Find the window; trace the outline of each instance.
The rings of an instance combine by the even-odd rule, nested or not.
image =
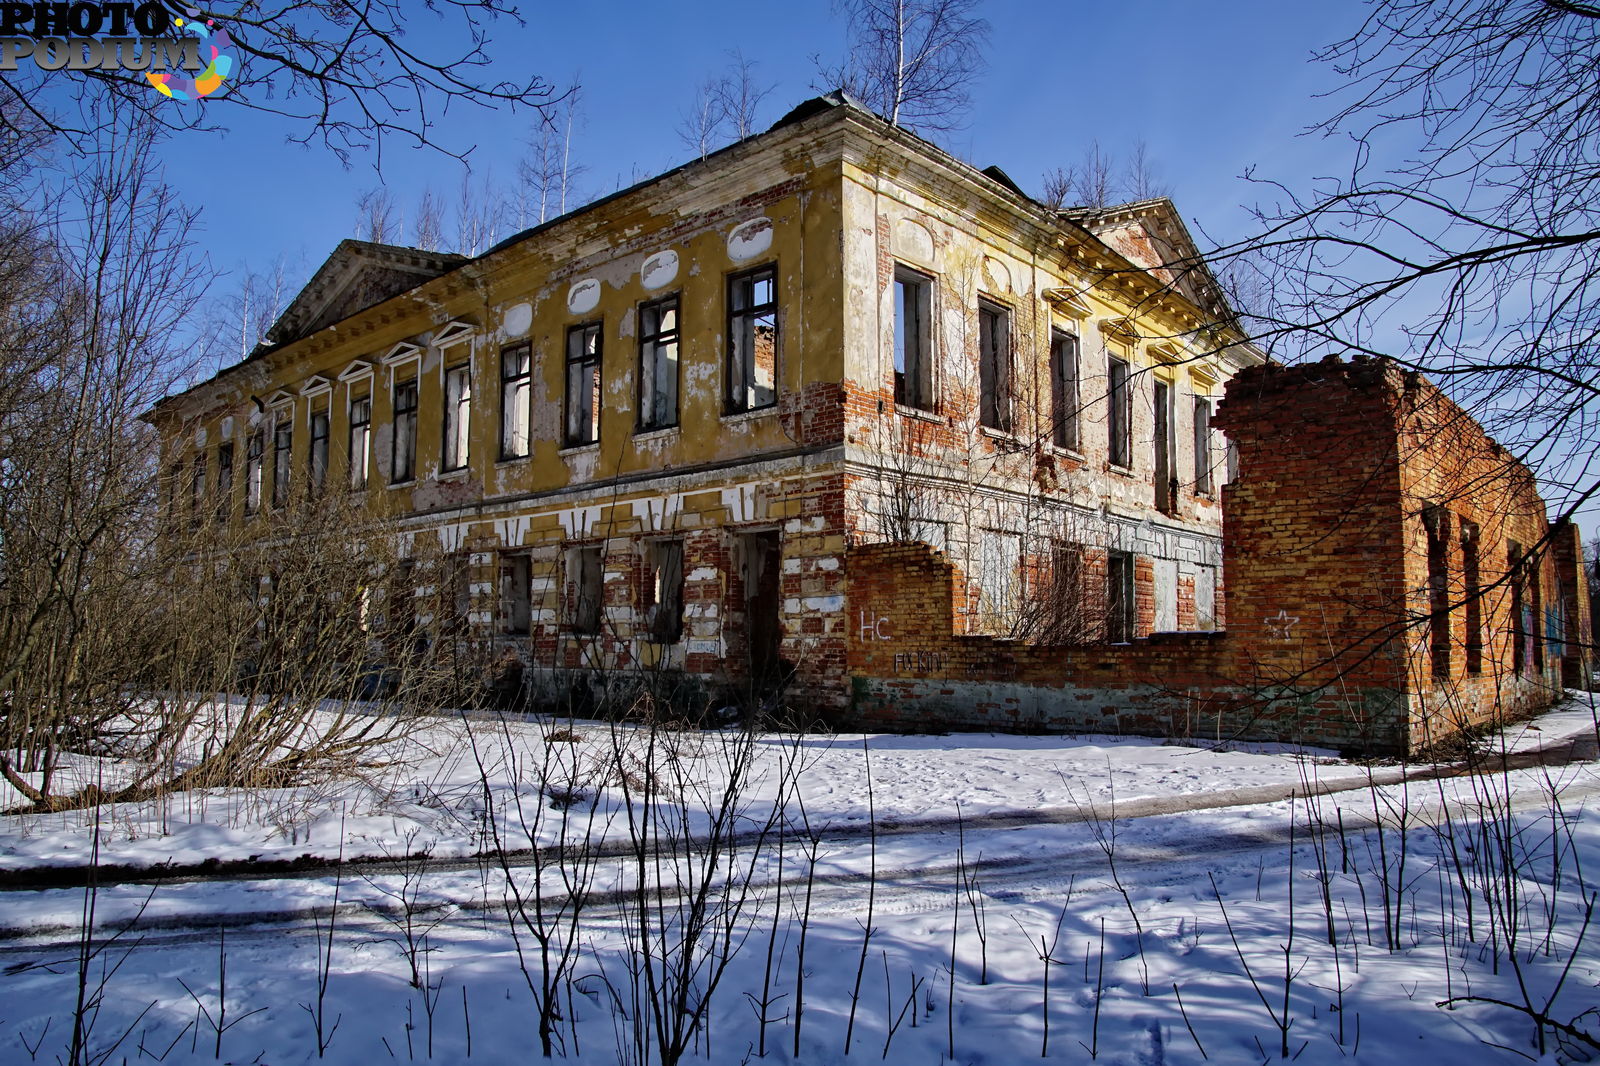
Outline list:
[[[330,417],[327,408],[310,413],[310,435],[308,457],[308,468],[310,489],[313,494],[320,493],[324,487],[328,463]]]
[[[443,443],[442,470],[449,471],[464,468],[468,462],[471,398],[470,366],[465,364],[445,370],[444,439]]]
[[[350,404],[349,449],[349,473],[351,489],[361,489],[367,486],[370,446],[371,398],[363,396],[352,400]]]
[[[933,286],[932,279],[902,267],[896,267],[894,282],[894,393],[896,403],[925,410],[933,410],[931,310]]]
[[[202,452],[195,456],[192,463],[190,487],[190,526],[199,526],[204,517],[206,501],[206,454]]]
[[[1197,396],[1194,402],[1194,490],[1197,494],[1208,495],[1213,492],[1212,461],[1211,399]]]
[[[1433,505],[1424,509],[1422,516],[1427,538],[1427,589],[1429,604],[1429,640],[1432,677],[1438,680],[1448,680],[1451,675],[1450,597],[1449,592],[1448,554],[1450,532],[1448,514],[1441,506]]]
[[[1133,556],[1125,552],[1111,551],[1107,558],[1107,640],[1112,643],[1127,643],[1133,639],[1135,615],[1134,574]]]
[[[1129,365],[1125,360],[1114,357],[1108,357],[1108,442],[1109,460],[1112,465],[1124,468],[1131,468],[1131,392],[1129,378]]]
[[[978,582],[981,594],[979,626],[982,632],[1012,636],[1019,620],[1022,595],[1020,568],[1022,540],[1021,535],[999,530],[987,529],[982,531],[978,546]]]
[[[502,350],[501,369],[502,391],[500,449],[500,459],[505,460],[526,457],[531,449],[529,429],[531,384],[531,348],[527,343]]]
[[[530,632],[531,620],[531,557],[524,553],[501,556],[500,581],[501,624],[503,632],[513,635],[525,635]]]
[[[570,327],[567,336],[565,437],[565,446],[579,446],[598,442],[600,402],[601,328],[599,322]]]
[[[776,402],[776,366],[778,343],[778,325],[775,278],[775,267],[771,265],[729,278],[729,344],[727,368],[727,412],[732,413],[754,410],[771,406]]]
[[[292,413],[284,412],[278,415],[274,427],[274,479],[272,495],[272,503],[274,507],[283,507],[288,503],[292,454],[292,438],[293,432]]]
[[[231,518],[232,506],[234,447],[233,443],[224,443],[218,446],[217,459],[218,468],[217,475],[216,517],[219,522],[226,522]]]
[[[1164,513],[1173,513],[1176,509],[1177,481],[1174,448],[1175,438],[1173,388],[1169,382],[1157,380],[1154,386],[1154,484],[1155,506]]]
[[[681,638],[683,617],[683,543],[679,540],[653,542],[647,546],[647,570],[644,594],[645,619],[651,642],[665,644],[675,643]]]
[[[596,545],[570,549],[567,558],[567,616],[569,628],[575,633],[594,634],[601,630],[603,598],[602,546]]]
[[[1008,311],[996,305],[980,301],[979,311],[980,401],[980,421],[983,426],[1006,432],[1011,431],[1011,359]]]
[[[412,480],[415,475],[418,384],[416,379],[395,383],[393,395],[394,410],[391,467],[391,483],[399,483]]]
[[[679,301],[676,295],[640,306],[639,313],[640,348],[639,375],[638,428],[643,431],[670,427],[678,425],[679,354]]]
[[[248,515],[259,511],[262,499],[264,436],[263,430],[258,429],[247,438],[245,480],[246,488],[245,511]]]
[[[1477,524],[1462,522],[1461,543],[1464,589],[1464,619],[1466,631],[1466,672],[1472,675],[1481,674],[1483,657],[1483,630],[1482,597],[1478,529]]]
[[[1051,404],[1052,440],[1059,447],[1072,450],[1079,449],[1079,394],[1078,387],[1079,365],[1079,345],[1077,336],[1059,330],[1052,330],[1050,375],[1052,386]]]

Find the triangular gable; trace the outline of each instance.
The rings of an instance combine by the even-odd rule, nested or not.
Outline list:
[[[314,395],[329,391],[332,386],[332,380],[318,373],[307,380],[300,390],[301,395]]]
[[[389,349],[381,358],[381,363],[386,366],[393,366],[421,358],[424,350],[421,346],[411,342],[399,342]]]
[[[277,346],[309,335],[340,320],[441,275],[465,260],[463,256],[399,246],[347,239],[340,243],[267,332],[268,345]]]
[[[1164,197],[1101,208],[1081,208],[1062,211],[1062,217],[1078,224],[1110,248],[1201,308],[1217,321],[1231,323],[1236,317],[1220,286],[1199,253],[1198,248],[1172,202]]]
[[[354,361],[337,375],[341,382],[349,382],[369,377],[373,374],[373,363],[362,358]]]
[[[441,348],[448,347],[466,340],[473,334],[476,326],[463,320],[452,320],[435,330],[431,339],[431,343],[434,347]]]

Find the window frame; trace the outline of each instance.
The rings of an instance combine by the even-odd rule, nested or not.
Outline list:
[[[600,403],[603,359],[603,319],[569,325],[566,334],[564,368],[563,447],[570,448],[590,446],[599,443],[601,407]],[[582,426],[575,425],[574,416],[583,412],[575,404],[574,372],[587,375],[586,383],[589,394],[586,403],[589,420],[587,437],[581,434]],[[594,341],[591,351],[586,342],[590,337]]]
[[[1081,341],[1076,333],[1052,326],[1050,350],[1051,410],[1051,439],[1056,447],[1076,453],[1081,447],[1080,406],[1081,354]],[[1070,358],[1063,357],[1070,350]]]
[[[1106,642],[1113,644],[1132,643],[1137,630],[1137,598],[1135,557],[1133,553],[1119,550],[1109,550],[1106,556]]]
[[[678,643],[683,639],[684,623],[684,571],[685,543],[681,537],[646,541],[646,569],[641,598],[649,644],[670,645]],[[675,555],[676,573],[672,575],[665,563]]]
[[[1013,429],[1012,395],[1014,374],[1013,344],[1011,334],[1011,308],[980,296],[977,310],[979,374],[979,423],[982,428],[1009,435]]]
[[[566,552],[566,616],[564,620],[568,631],[576,635],[591,636],[601,634],[604,622],[604,546],[599,544],[573,546]],[[592,559],[593,594],[586,597],[584,580]]]
[[[723,412],[725,416],[765,410],[776,406],[779,389],[782,327],[776,261],[728,275],[725,289],[727,337],[724,364]],[[763,402],[756,402],[757,393],[761,386],[753,383],[757,367],[754,360],[756,321],[767,316],[771,318],[772,340],[772,380],[769,397]],[[754,303],[755,286],[764,279],[770,286],[770,298],[764,303]],[[751,353],[748,367],[743,367],[742,348]],[[748,340],[745,327],[748,322],[750,327]]]
[[[533,619],[531,584],[532,572],[532,557],[528,551],[503,552],[500,559],[500,633],[509,636],[531,636]]]
[[[1211,427],[1212,401],[1210,396],[1198,394],[1194,398],[1193,412],[1194,454],[1194,493],[1201,496],[1212,496],[1215,490],[1215,479],[1212,468],[1212,458],[1214,447],[1214,432]]]
[[[307,465],[309,490],[314,494],[320,494],[325,486],[329,463],[331,428],[331,409],[324,406],[310,411],[308,421],[308,444]]]
[[[392,416],[390,485],[401,485],[415,480],[417,471],[417,415],[419,400],[419,379],[415,376],[404,379],[398,379],[393,382],[391,390]],[[402,396],[408,396],[410,402],[405,406],[401,405]],[[403,453],[406,459],[403,475],[400,460]],[[406,445],[402,453],[402,440]]]
[[[247,437],[245,463],[245,501],[244,514],[251,515],[259,513],[263,505],[265,438],[265,428],[258,425]]]
[[[503,347],[500,354],[501,413],[499,452],[500,462],[527,458],[531,451],[531,397],[532,365],[531,342],[523,342]],[[521,361],[514,363],[513,358],[519,356]]]
[[[682,313],[680,293],[674,293],[640,304],[637,310],[639,346],[636,431],[643,432],[676,428],[680,425],[682,353],[681,345]],[[671,347],[671,398],[670,413],[658,419],[654,409],[660,394],[660,377],[658,363],[662,352]],[[670,329],[660,325],[668,312],[672,315]],[[653,328],[646,327],[653,314]]]
[[[347,414],[349,424],[347,436],[347,458],[349,486],[352,490],[365,489],[369,482],[369,468],[371,459],[372,396],[368,393],[349,398]],[[356,446],[358,438],[360,442],[359,454]],[[358,407],[362,415],[357,417]]]
[[[282,410],[275,415],[273,426],[273,479],[271,505],[274,509],[283,508],[288,504],[292,469],[293,431],[293,410]]]
[[[202,449],[193,458],[190,465],[189,506],[191,528],[198,528],[206,517],[207,454]]]
[[[936,284],[935,277],[896,262],[891,280],[893,331],[893,388],[895,404],[931,413],[937,407],[934,385],[935,350],[933,325]]]
[[[228,522],[232,516],[234,445],[232,441],[219,442],[217,453],[217,476],[215,514],[218,522]]]
[[[444,368],[443,375],[444,404],[443,409],[440,472],[449,473],[466,469],[470,461],[471,406],[473,396],[470,361]],[[459,390],[453,398],[452,389]]]
[[[1107,353],[1107,432],[1108,436],[1107,459],[1112,467],[1122,470],[1132,470],[1132,411],[1131,399],[1132,365],[1130,360],[1112,352]]]

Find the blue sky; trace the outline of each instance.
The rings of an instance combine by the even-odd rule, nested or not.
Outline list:
[[[1239,207],[1262,193],[1239,177],[1247,170],[1293,182],[1340,167],[1341,148],[1327,141],[1295,136],[1328,107],[1312,95],[1334,84],[1333,71],[1309,61],[1310,51],[1357,24],[1362,5],[1348,2],[1308,5],[1252,0],[1207,4],[1160,0],[1117,5],[996,0],[985,7],[992,28],[988,72],[976,86],[968,127],[942,139],[947,148],[980,166],[997,164],[1032,192],[1047,169],[1076,162],[1093,139],[1120,158],[1140,138],[1185,217],[1220,237],[1243,225]],[[724,70],[735,48],[757,64],[757,79],[774,87],[758,116],[763,127],[816,91],[813,54],[836,63],[845,49],[845,25],[826,0],[776,4],[708,0],[700,3],[523,4],[526,27],[498,22],[491,47],[496,73],[582,82],[583,98],[573,142],[574,160],[585,168],[577,190],[595,196],[671,168],[693,155],[675,132],[701,81]],[[395,142],[385,150],[380,173],[374,156],[354,157],[347,168],[324,149],[287,143],[299,129],[287,120],[244,114],[207,100],[196,105],[227,127],[226,134],[184,132],[165,146],[170,178],[190,202],[204,206],[197,225],[226,289],[229,276],[248,267],[262,271],[280,256],[302,277],[354,229],[359,192],[383,182],[408,214],[425,186],[454,203],[464,171],[456,161]],[[460,106],[448,115],[445,139],[471,152],[472,180],[514,181],[530,119]],[[416,35],[429,25],[419,9]]]

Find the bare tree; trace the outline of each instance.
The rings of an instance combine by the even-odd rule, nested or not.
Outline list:
[[[24,58],[0,82],[0,125],[11,131],[40,127],[68,137],[79,147],[95,147],[101,132],[94,119],[96,102],[138,111],[168,130],[226,121],[211,103],[286,116],[296,121],[290,138],[305,144],[318,140],[347,162],[353,153],[380,150],[393,137],[462,157],[468,147],[443,136],[440,119],[452,106],[471,104],[493,108],[548,107],[559,99],[552,84],[535,75],[514,79],[489,74],[490,43],[499,25],[523,22],[514,7],[502,0],[443,0],[423,6],[394,1],[294,0],[213,8],[168,0],[162,6],[171,18],[215,25],[227,34],[236,62],[205,111],[175,107],[139,74],[91,67],[66,80]]]
[[[842,68],[822,68],[822,78],[854,94],[890,122],[921,132],[943,132],[959,128],[970,103],[971,87],[982,72],[989,23],[977,15],[979,0],[848,0],[844,5],[852,35],[848,59]]]
[[[400,240],[403,234],[403,221],[401,212],[392,195],[386,187],[378,186],[362,192],[357,199],[356,232],[360,239],[376,243],[391,243]]]
[[[1138,201],[1169,195],[1171,189],[1155,177],[1154,168],[1144,140],[1136,141],[1125,163],[1119,168],[1116,159],[1103,149],[1096,138],[1085,149],[1079,163],[1065,168],[1057,167],[1047,172],[1043,179],[1042,201],[1057,210],[1069,207],[1104,208],[1120,202]]]
[[[1600,436],[1594,432],[1600,379],[1594,339],[1600,331],[1600,223],[1600,97],[1593,92],[1593,59],[1600,47],[1600,7],[1557,0],[1381,0],[1354,34],[1319,56],[1346,77],[1341,107],[1314,132],[1349,137],[1355,145],[1348,173],[1302,192],[1271,182],[1256,235],[1212,253],[1213,259],[1255,255],[1271,280],[1272,303],[1254,308],[1253,333],[1282,358],[1332,351],[1388,355],[1439,380],[1515,453],[1536,465],[1567,513],[1600,493]]]
[[[729,66],[722,75],[708,79],[699,86],[694,106],[685,114],[677,129],[681,142],[704,158],[711,151],[733,141],[746,139],[757,132],[757,115],[761,102],[773,92],[773,85],[759,83],[755,76],[756,63],[745,57],[740,50],[729,53]]]
[[[518,192],[512,213],[519,228],[545,222],[551,217],[566,212],[574,181],[586,169],[572,161],[572,136],[581,101],[581,91],[575,79],[572,86],[566,91],[561,109],[547,111],[536,117],[525,144],[526,150],[518,165]],[[578,200],[572,195],[574,206]]]
[[[413,242],[416,247],[431,251],[443,251],[445,242],[442,204],[430,188],[425,188],[419,199],[413,220]]]

